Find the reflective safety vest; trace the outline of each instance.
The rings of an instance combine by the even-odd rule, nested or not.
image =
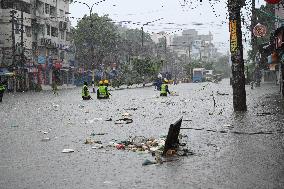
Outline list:
[[[108,96],[107,93],[106,87],[107,88],[106,86],[99,86],[98,90],[99,88],[99,96],[102,97],[107,97]]]
[[[167,85],[166,84],[162,84],[161,86],[161,90],[160,94],[167,94],[166,87]]]
[[[84,85],[82,89],[82,97],[86,97],[90,96],[87,86],[88,85]]]
[[[4,92],[5,90],[5,89],[4,85],[0,85],[0,92]]]

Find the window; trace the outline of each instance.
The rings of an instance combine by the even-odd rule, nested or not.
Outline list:
[[[64,18],[64,11],[60,9],[59,11],[60,13],[60,17],[63,18]]]
[[[14,6],[13,2],[12,2],[9,0],[3,0],[2,2],[1,0],[0,7],[1,9],[5,9],[14,8],[13,6]]]
[[[20,25],[16,23],[15,24],[15,34],[19,34],[20,32]]]
[[[47,34],[49,37],[51,32],[50,29],[50,25],[46,25],[46,30],[47,28],[46,32],[47,30]]]
[[[39,14],[43,14],[44,12],[44,3],[38,0],[36,2],[36,10],[37,10]]]
[[[65,59],[65,52],[63,51],[61,51],[59,55],[61,60]]]
[[[71,39],[71,33],[70,32],[66,32],[66,41],[70,41]]]
[[[54,6],[50,6],[50,15],[54,17],[57,17],[56,8]]]
[[[26,31],[25,29],[26,35],[27,37],[31,37],[31,27],[27,26],[25,27]]]
[[[65,32],[64,31],[60,31],[60,39],[65,40]]]
[[[54,37],[58,37],[58,28],[52,27],[51,28],[51,36]]]
[[[46,14],[50,14],[50,5],[46,3],[45,4],[45,12]]]

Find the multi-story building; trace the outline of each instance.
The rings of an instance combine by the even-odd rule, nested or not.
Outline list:
[[[25,70],[25,82],[28,88],[30,83],[37,84],[51,84],[56,78],[56,81],[62,84],[70,84],[73,77],[72,68],[74,65],[74,54],[75,52],[70,37],[71,28],[69,18],[68,20],[69,8],[69,0],[2,0],[0,7],[0,67],[10,67],[15,70]],[[24,64],[19,64],[23,62],[23,56],[24,58]],[[20,84],[22,87],[23,83]]]

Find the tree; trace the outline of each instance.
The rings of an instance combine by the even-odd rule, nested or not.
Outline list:
[[[267,27],[267,32],[266,36],[258,38],[255,38],[254,42],[255,44],[253,45],[257,48],[252,48],[252,49],[248,51],[248,59],[254,62],[256,55],[259,51],[260,50],[259,48],[261,45],[270,41],[270,35],[274,30],[274,22],[275,18],[273,17],[274,13],[274,5],[268,4],[265,5],[263,5],[258,9],[256,9],[255,14],[256,14],[255,17],[257,18],[256,23],[259,23]]]
[[[77,50],[77,60],[87,68],[92,69],[94,65],[96,68],[101,64],[103,64],[104,58],[111,55],[116,54],[117,48],[118,36],[116,32],[116,26],[111,22],[107,15],[101,17],[96,14],[92,14],[91,17],[85,15],[78,23],[75,29],[73,37]]]

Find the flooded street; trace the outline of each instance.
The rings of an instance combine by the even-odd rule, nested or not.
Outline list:
[[[263,84],[261,88],[250,89],[250,86],[246,86],[248,111],[244,113],[234,113],[232,105],[232,89],[227,78],[220,83],[197,83],[170,85],[169,90],[176,92],[179,96],[159,97],[159,91],[154,91],[154,87],[110,91],[112,95],[109,100],[97,100],[95,94],[91,94],[94,100],[88,101],[81,101],[81,88],[59,91],[59,95],[55,96],[49,91],[37,93],[30,92],[5,95],[1,107],[0,115],[1,121],[0,185],[2,189],[39,188],[49,189],[54,188],[68,189],[89,188],[234,188],[284,188],[284,113],[283,101],[277,95],[279,87],[274,84]],[[187,135],[186,141],[188,149],[195,154],[185,157],[179,157],[170,162],[159,165],[142,166],[142,162],[146,159],[152,159],[151,154],[134,152],[108,147],[109,142],[115,139],[119,141],[126,140],[131,136],[157,137],[167,134],[169,125],[181,117],[183,117],[182,127],[181,134]],[[134,123],[126,124],[115,124],[115,120],[120,119],[124,112],[131,113]],[[100,149],[92,149],[92,145],[84,144],[87,138],[101,141],[104,148]],[[74,149],[73,153],[62,153],[62,149]],[[102,133],[102,135],[91,136],[92,133]],[[105,121],[111,117],[113,121]]]

